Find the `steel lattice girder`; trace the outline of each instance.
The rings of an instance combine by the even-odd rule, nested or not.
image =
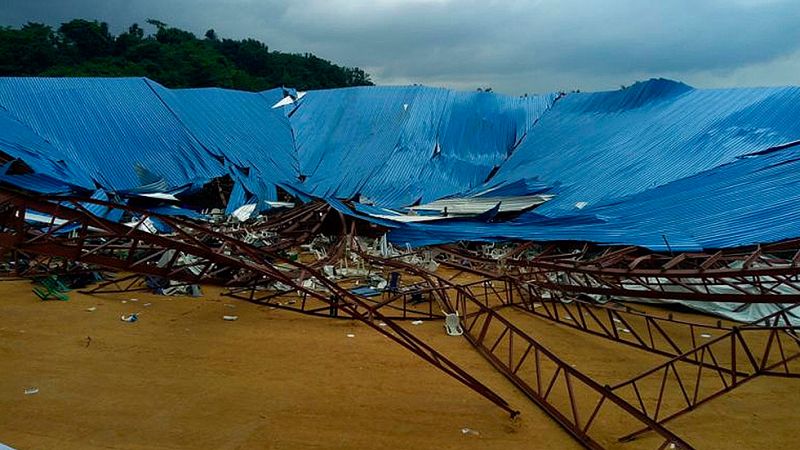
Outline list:
[[[793,326],[789,314],[800,308],[800,304],[791,304],[763,318],[748,324],[733,326],[722,325],[721,320],[715,325],[689,322],[654,316],[649,314],[592,303],[572,297],[558,291],[547,291],[546,299],[534,282],[522,281],[515,276],[491,274],[489,261],[480,260],[481,269],[470,268],[464,269],[497,282],[502,282],[505,289],[498,297],[503,299],[504,306],[513,306],[542,318],[559,323],[584,332],[667,356],[672,356],[669,360],[630,379],[614,385],[611,390],[627,398],[629,403],[653,420],[663,424],[760,376],[800,378],[800,366],[796,364],[800,355],[800,326]],[[699,345],[696,335],[700,330],[722,332],[717,338],[707,334],[708,341]],[[691,347],[680,346],[675,338],[682,330],[691,336]],[[647,426],[619,439],[628,442],[651,429]],[[718,375],[717,383],[701,382],[704,371]],[[643,386],[655,386],[658,395],[645,396]],[[448,250],[449,255],[459,255],[458,251]],[[664,331],[668,323],[673,334]],[[453,264],[444,259],[443,264]]]
[[[459,315],[464,322],[464,335],[479,353],[531,400],[549,415],[585,447],[593,449],[602,449],[601,440],[607,436],[597,436],[605,426],[597,426],[596,422],[602,411],[613,409],[620,411],[632,421],[653,430],[664,439],[659,445],[658,449],[669,448],[688,449],[692,447],[672,432],[650,418],[628,402],[560,358],[498,313],[489,298],[502,301],[503,294],[488,286],[485,279],[468,285],[456,284],[434,273],[396,259],[382,258],[359,251],[362,257],[372,263],[405,271],[423,278],[440,293],[439,297],[447,313]],[[579,402],[576,393],[579,389],[583,393],[590,392],[594,400],[589,406]],[[484,289],[483,296],[472,291],[475,287]],[[562,388],[556,393],[555,386],[560,384]],[[560,397],[561,403],[553,398]]]
[[[739,250],[721,251],[711,255],[686,253],[671,257],[646,252],[634,246],[590,256],[586,249],[557,254],[548,253],[547,249],[530,259],[509,257],[498,260],[491,260],[459,251],[451,246],[439,247],[442,252],[478,269],[488,269],[533,283],[542,290],[574,294],[588,294],[612,297],[747,303],[800,303],[800,240],[760,247],[750,252]],[[769,252],[793,254],[792,258],[780,258],[769,256]]]
[[[335,305],[343,313],[369,326],[472,389],[512,415],[519,414],[504,399],[447,358],[384,315],[369,303],[332,282],[314,268],[253,246],[195,223],[107,202],[84,199],[43,196],[36,198],[0,187],[0,248],[41,255],[53,256],[125,272],[154,276],[196,284],[206,283],[221,286],[253,286],[277,281],[304,295]],[[93,216],[85,207],[87,202],[125,211],[136,216],[139,222],[132,227]],[[147,218],[157,218],[175,231],[170,238],[141,231],[140,226]],[[330,295],[312,290],[294,282],[293,273],[305,273],[328,291]],[[37,227],[25,219],[27,210],[52,217],[49,223]],[[278,263],[289,270],[277,268]]]

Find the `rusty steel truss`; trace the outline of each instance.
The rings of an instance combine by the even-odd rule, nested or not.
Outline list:
[[[0,248],[10,251],[19,251],[32,255],[45,255],[128,273],[153,276],[194,284],[209,284],[226,287],[249,288],[254,291],[278,283],[299,294],[327,304],[341,313],[364,323],[470,388],[513,416],[518,413],[500,396],[450,360],[391,319],[384,316],[380,309],[336,284],[312,267],[212,230],[204,225],[107,202],[65,197],[33,197],[0,188]],[[133,221],[131,225],[109,221],[95,216],[86,209],[87,203],[123,210]],[[144,231],[142,227],[146,220],[155,218],[173,229],[169,237]],[[47,222],[34,222],[25,219],[28,213],[50,217]],[[301,279],[314,279],[316,290],[294,280],[299,272]]]
[[[658,254],[634,247],[600,248],[590,245],[521,243],[492,256],[454,245],[382,258],[362,245],[351,222],[324,203],[313,202],[249,224],[210,224],[160,215],[123,205],[77,197],[32,196],[0,187],[0,247],[6,254],[5,272],[21,276],[98,269],[120,272],[118,277],[99,283],[87,291],[94,294],[149,289],[148,279],[169,280],[173,285],[208,284],[226,288],[224,295],[266,306],[317,316],[359,320],[483,396],[513,416],[518,413],[503,398],[400,325],[401,320],[439,320],[457,314],[467,341],[518,389],[585,447],[599,450],[615,440],[638,443],[637,448],[693,448],[665,426],[669,422],[757,377],[800,377],[800,341],[796,319],[800,297],[800,240],[713,253]],[[658,355],[665,360],[628,379],[610,383],[598,381],[558,355],[518,325],[505,313],[512,310],[528,317],[546,320],[585,334]],[[740,324],[720,320],[692,321],[635,309],[622,301],[644,299],[784,304],[779,311],[754,323]],[[91,214],[88,204],[123,211],[123,223],[109,221]],[[313,246],[318,256],[310,260],[288,250]],[[363,282],[372,279],[401,281],[376,290]],[[169,228],[169,233],[151,233],[146,225],[154,220]],[[324,249],[312,242],[326,229],[338,237],[325,240]],[[430,267],[433,261],[448,267],[444,272]]]

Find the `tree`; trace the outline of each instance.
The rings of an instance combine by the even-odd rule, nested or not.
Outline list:
[[[0,74],[7,75],[17,74],[22,75],[35,75],[57,63],[59,56],[56,46],[57,41],[52,29],[48,26],[38,23],[28,23],[18,30],[0,27]]]
[[[110,56],[113,49],[114,38],[109,31],[107,22],[89,21],[81,19],[76,19],[69,22],[62,24],[58,30],[64,49],[72,53],[75,60],[83,60],[97,57]]]
[[[196,87],[215,86],[257,91],[280,86],[289,86],[304,90],[309,89],[367,85],[372,85],[369,74],[356,67],[343,67],[309,53],[293,54],[271,51],[267,45],[255,39],[236,40],[219,38],[213,29],[209,29],[201,40],[190,32],[173,27],[159,20],[148,19],[147,23],[155,28],[155,32],[149,35],[136,23],[116,37],[109,32],[108,24],[102,22],[77,19],[61,25],[56,33],[47,25],[30,23],[20,28],[0,27],[0,75],[81,76],[146,76],[169,87]]]

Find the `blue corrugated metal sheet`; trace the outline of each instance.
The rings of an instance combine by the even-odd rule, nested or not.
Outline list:
[[[337,208],[346,208],[338,199],[364,195],[381,207],[399,207],[457,194],[474,195],[493,187],[492,196],[547,192],[556,198],[506,224],[463,220],[396,225],[390,236],[394,241],[418,245],[459,240],[586,240],[606,244],[639,245],[655,249],[683,249],[728,247],[800,236],[797,173],[798,147],[784,144],[800,140],[800,87],[700,90],[668,80],[651,80],[620,91],[522,98],[421,87],[373,87],[312,91],[290,106],[274,110],[272,106],[290,91],[281,88],[254,94],[218,89],[168,90],[146,79],[64,79],[0,78],[0,152],[24,161],[35,174],[4,175],[3,180],[30,189],[57,192],[74,186],[93,191],[98,187],[111,191],[195,187],[214,177],[230,173],[237,185],[232,206],[275,198],[277,185],[302,198],[313,196],[330,199]]]
[[[0,78],[0,105],[11,115],[58,149],[60,158],[68,166],[79,170],[102,186],[117,190],[136,188],[142,184],[135,170],[137,164],[162,177],[172,186],[185,184],[198,177],[211,178],[224,173],[222,168],[164,105],[145,79],[131,78],[109,79],[87,78]]]
[[[558,210],[576,211],[575,204],[581,202],[595,205],[650,189],[732,161],[739,156],[800,139],[800,88],[713,89],[699,90],[669,80],[650,80],[619,91],[587,94],[572,94],[565,97],[534,126],[530,134],[493,178],[493,182],[512,181],[524,178],[535,178],[556,188],[557,197],[539,210],[543,214],[561,214]]]
[[[395,242],[422,245],[460,240],[582,240],[608,244],[638,245],[658,250],[693,250],[739,246],[800,236],[798,199],[800,195],[794,146],[783,145],[800,139],[800,88],[780,88],[697,90],[666,80],[652,80],[617,92],[570,95],[562,99],[531,129],[529,136],[490,181],[511,184],[533,178],[548,186],[555,198],[534,211],[505,224],[406,224],[389,234]]]
[[[156,93],[175,114],[192,135],[208,150],[231,166],[229,173],[253,195],[263,200],[276,200],[275,186],[298,183],[299,165],[294,148],[292,132],[287,118],[280,110],[272,109],[272,100],[280,95],[281,89],[258,93],[235,91],[215,88],[170,90],[149,81]]]
[[[382,206],[405,206],[420,200],[425,202],[480,185],[496,166],[500,165],[524,137],[529,128],[553,103],[555,95],[521,98],[474,92],[460,92],[417,86],[405,87],[367,87],[308,92],[290,118],[295,135],[301,174],[306,178],[303,187],[306,192],[321,197],[351,198],[360,193]]]
[[[68,181],[76,185],[89,189],[93,188],[91,180],[82,171],[71,165],[66,164],[64,157],[59,150],[29,128],[9,114],[6,110],[0,107],[0,151],[15,159],[23,160],[33,171],[59,180]]]

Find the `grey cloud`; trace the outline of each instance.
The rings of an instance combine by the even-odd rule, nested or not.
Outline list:
[[[769,66],[783,76],[771,74],[769,83],[797,84],[796,65],[800,43],[800,1],[740,0],[607,1],[581,0],[499,1],[459,0],[299,0],[295,1],[209,0],[192,1],[122,0],[34,1],[6,0],[0,15],[1,23],[16,25],[32,19],[54,24],[77,16],[107,20],[116,31],[151,16],[198,33],[213,27],[223,36],[259,38],[274,48],[286,51],[311,52],[336,62],[368,68],[379,82],[418,82],[466,88],[489,85],[512,94],[577,87],[590,89],[614,87],[641,77],[668,75],[691,82],[737,84],[736,74],[759,65]]]

